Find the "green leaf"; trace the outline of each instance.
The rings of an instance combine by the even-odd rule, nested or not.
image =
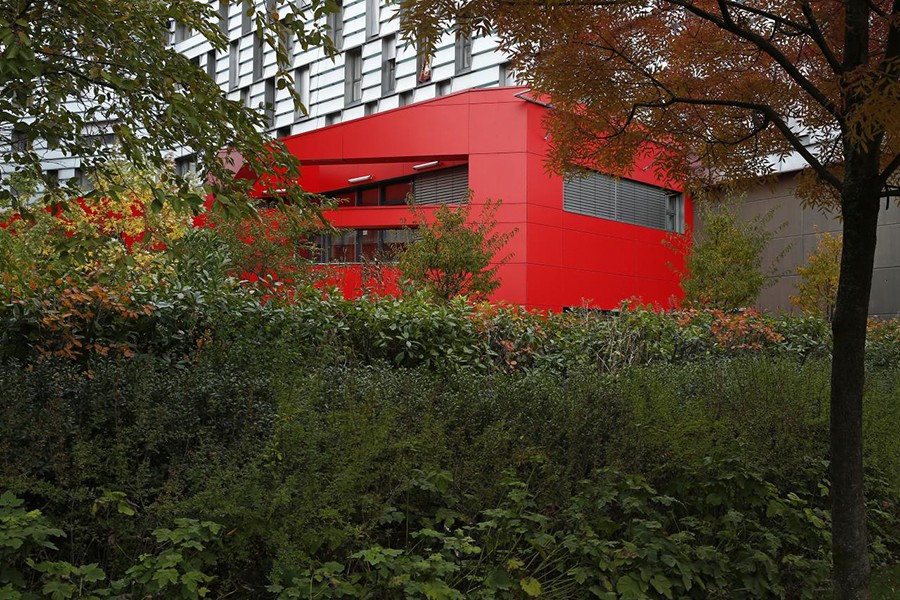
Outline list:
[[[520,585],[523,591],[530,597],[536,597],[540,595],[542,591],[542,587],[539,581],[532,577],[527,577],[520,579]]]
[[[673,598],[671,582],[666,577],[661,574],[656,574],[651,578],[650,583],[656,591],[670,599]]]
[[[645,596],[639,581],[628,575],[619,578],[616,584],[616,590],[621,596],[623,600],[636,600],[643,599]]]

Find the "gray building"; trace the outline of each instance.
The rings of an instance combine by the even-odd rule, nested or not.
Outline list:
[[[771,285],[763,290],[757,302],[758,308],[778,312],[790,312],[795,311],[788,298],[797,293],[796,286],[798,280],[797,267],[805,263],[809,255],[815,252],[818,242],[817,232],[839,233],[843,227],[835,215],[804,206],[796,196],[797,171],[781,173],[773,186],[761,185],[748,191],[740,207],[741,215],[748,220],[774,209],[774,216],[769,225],[777,230],[763,256],[764,267],[775,266],[782,275],[775,277]],[[895,201],[883,202],[880,212],[872,289],[869,311],[872,316],[882,318],[900,317],[900,208]],[[780,263],[773,263],[778,256],[782,256]]]

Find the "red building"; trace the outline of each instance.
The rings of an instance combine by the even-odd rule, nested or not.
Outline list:
[[[680,291],[669,264],[677,259],[662,243],[668,232],[681,232],[691,223],[691,204],[676,187],[660,185],[647,165],[636,165],[629,178],[616,179],[597,173],[582,179],[568,180],[547,173],[545,161],[548,145],[543,119],[548,108],[528,98],[525,88],[506,87],[465,91],[282,139],[303,164],[302,184],[305,189],[345,199],[338,209],[325,214],[332,224],[348,232],[324,241],[323,260],[345,264],[337,266],[346,293],[353,293],[360,281],[360,260],[380,248],[402,242],[411,217],[405,201],[410,192],[427,213],[435,204],[464,202],[471,188],[474,217],[486,199],[503,200],[497,215],[498,227],[519,230],[506,249],[514,255],[499,271],[502,284],[493,298],[533,308],[559,310],[565,307],[589,306],[608,309],[633,296],[665,307]]]

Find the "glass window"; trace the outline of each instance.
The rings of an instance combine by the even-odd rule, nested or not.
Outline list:
[[[219,0],[218,12],[219,14],[219,27],[222,34],[227,37],[229,32],[229,3],[225,0]]]
[[[343,0],[336,0],[335,4],[336,11],[328,13],[327,20],[327,26],[329,30],[329,35],[337,49],[341,49],[343,42]]]
[[[389,259],[393,260],[406,246],[415,241],[416,233],[415,229],[388,229],[382,231],[382,241],[384,252]]]
[[[356,262],[356,241],[357,235],[355,230],[350,230],[331,237],[331,262],[336,262],[347,263]]]
[[[346,53],[345,74],[345,103],[350,104],[360,101],[362,96],[362,57],[362,48],[357,48]]]
[[[472,62],[472,37],[471,32],[463,32],[461,31],[457,33],[455,44],[455,67],[456,73],[463,73],[471,70]]]
[[[360,240],[360,253],[361,259],[373,259],[377,256],[379,247],[379,231],[371,229],[360,230],[359,242]]]
[[[374,37],[378,36],[380,27],[380,0],[367,0],[366,5],[366,31],[368,37]]]
[[[343,193],[334,195],[333,197],[337,202],[339,206],[351,206],[355,205],[356,201],[356,192],[352,191],[348,191]]]
[[[389,36],[384,38],[382,45],[382,95],[386,95],[393,92],[396,86],[396,36]]]
[[[360,191],[358,205],[361,206],[378,206],[379,202],[380,191],[379,188],[370,188]]]
[[[229,58],[229,83],[231,88],[233,89],[237,87],[239,79],[239,62],[240,42],[236,40],[230,43]]]
[[[295,90],[300,100],[301,106],[296,107],[295,120],[301,120],[307,116],[310,106],[310,98],[309,94],[310,86],[310,71],[308,65],[295,70],[294,79]]]
[[[385,186],[384,191],[384,196],[383,205],[398,205],[405,204],[407,196],[412,193],[412,186],[409,181]]]

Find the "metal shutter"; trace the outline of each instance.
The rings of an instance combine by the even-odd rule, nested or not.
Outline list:
[[[666,223],[666,200],[669,192],[662,188],[624,179],[618,179],[597,173],[591,173],[584,177],[564,180],[563,207],[565,211],[647,227],[665,229]]]
[[[666,221],[666,190],[661,188],[640,183],[629,180],[619,179],[617,183],[617,196],[618,220],[631,224],[660,229],[665,229]]]
[[[564,180],[563,210],[578,214],[612,220],[616,220],[615,182],[613,178],[595,173],[591,173],[582,178]]]
[[[460,167],[431,172],[416,176],[413,182],[413,194],[416,205],[459,204],[467,202],[469,191],[467,166]]]

